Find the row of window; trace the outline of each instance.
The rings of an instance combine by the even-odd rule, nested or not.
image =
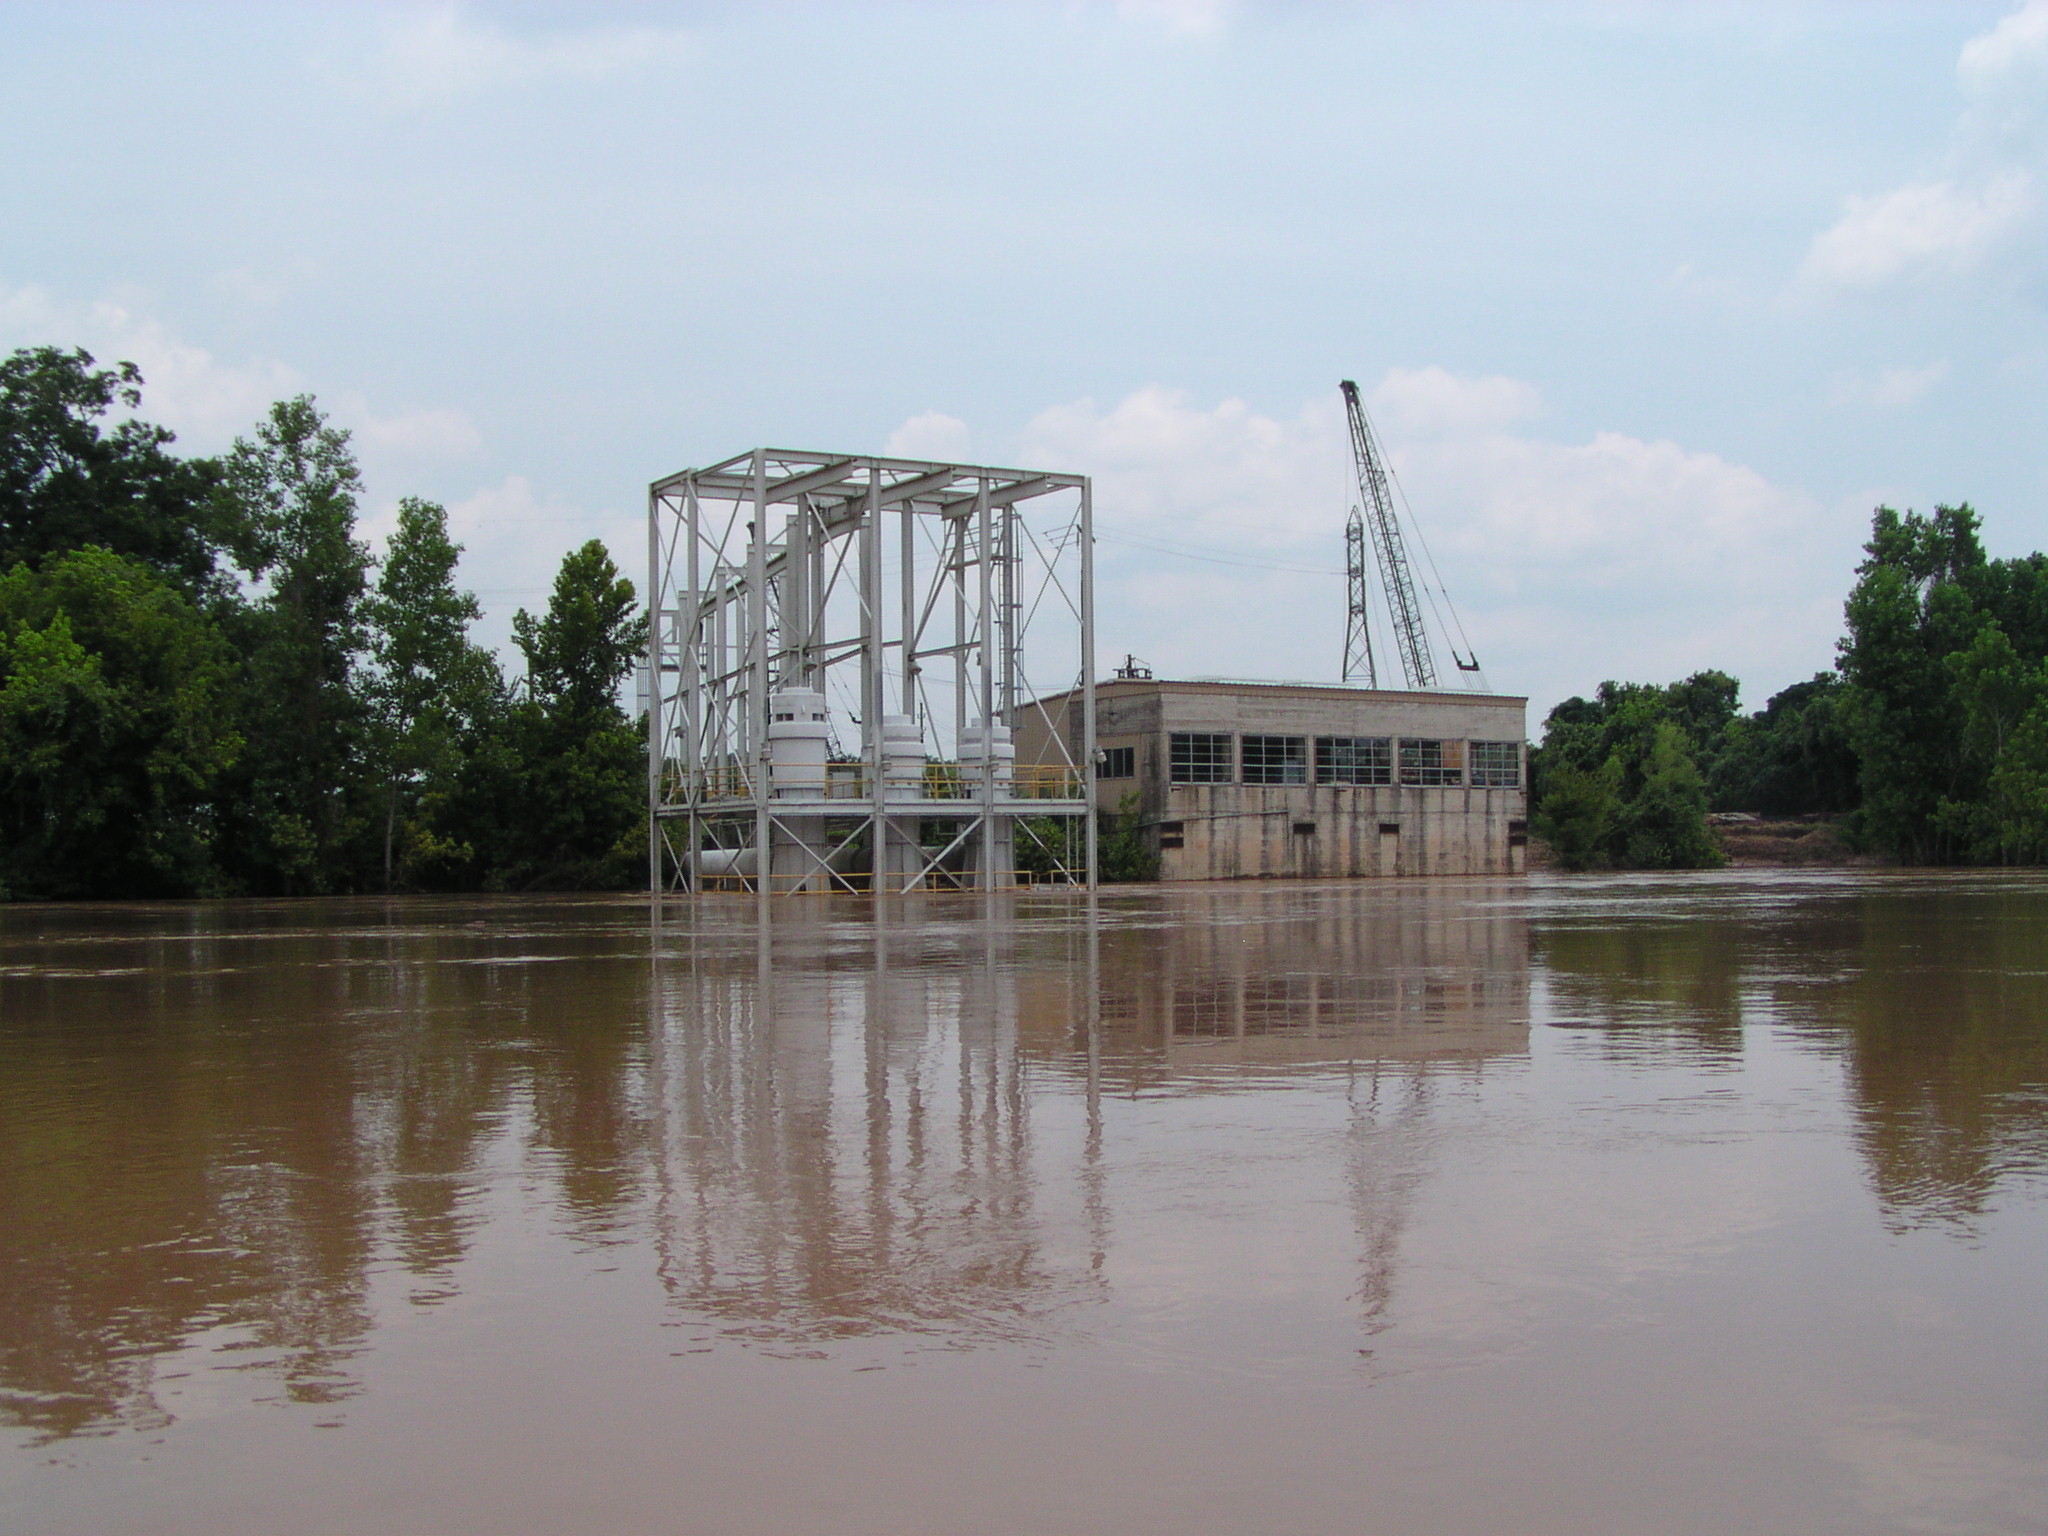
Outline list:
[[[1238,782],[1256,785],[1406,785],[1516,788],[1520,783],[1521,743],[1374,737],[1314,737],[1297,736],[1190,732],[1175,732],[1169,737],[1170,779],[1174,784],[1214,784]],[[1134,747],[1107,748],[1097,775],[1106,779],[1134,777],[1137,769]]]

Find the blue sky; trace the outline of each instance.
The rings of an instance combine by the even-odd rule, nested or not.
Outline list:
[[[602,535],[635,575],[646,481],[762,443],[1043,465],[1097,476],[1103,663],[1132,649],[1167,673],[1333,678],[1341,655],[1343,517],[1352,499],[1337,380],[1358,378],[1493,686],[1547,704],[1610,677],[1663,681],[1711,665],[1742,676],[1748,704],[1827,664],[1870,506],[1972,500],[1997,554],[2048,546],[2047,5],[1274,5],[1158,1],[997,5],[0,5],[0,346],[59,340],[143,365],[150,413],[199,451],[223,447],[277,395],[308,389],[357,436],[375,536],[405,493],[448,504],[498,642],[516,604],[536,605],[568,545]]]

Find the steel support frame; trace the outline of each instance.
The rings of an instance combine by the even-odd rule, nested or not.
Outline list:
[[[870,889],[924,884],[961,847],[975,848],[977,884],[995,890],[1012,877],[995,863],[998,821],[1050,815],[1082,823],[1083,869],[1066,873],[1077,883],[1096,884],[1098,836],[1091,784],[1095,751],[1092,490],[1085,476],[898,459],[762,449],[654,482],[648,493],[648,810],[650,891],[691,887],[705,849],[754,849],[755,873],[738,881],[766,896],[776,889],[774,852],[794,815],[859,821],[869,838]],[[1078,687],[1083,703],[1076,755],[1063,731],[1051,741],[1062,760],[1052,798],[1002,789],[992,757],[983,756],[978,782],[963,780],[959,748],[972,720],[1016,726],[1029,700]],[[799,686],[826,694],[834,764],[820,798],[797,803],[780,796],[768,777],[770,694]],[[909,715],[953,795],[943,800],[895,799],[885,779],[883,717]],[[846,889],[853,883],[811,854],[798,888]],[[953,822],[938,853],[923,848],[917,828],[923,820]]]

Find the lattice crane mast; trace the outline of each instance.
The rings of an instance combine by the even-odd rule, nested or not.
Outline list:
[[[1340,386],[1345,399],[1354,458],[1366,521],[1369,525],[1388,606],[1388,615],[1407,688],[1428,689],[1436,686],[1436,673],[1383,458],[1364,411],[1356,382],[1345,380]]]
[[[1366,536],[1360,511],[1353,506],[1346,527],[1348,613],[1343,675],[1344,682],[1363,682],[1368,688],[1376,688],[1378,684],[1369,620]]]

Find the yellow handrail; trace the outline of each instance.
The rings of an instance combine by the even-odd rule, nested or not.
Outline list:
[[[994,785],[997,799],[1076,801],[1084,798],[1081,771],[1066,765],[1017,764]],[[872,779],[862,766],[834,764],[822,781],[813,778],[802,783],[770,782],[776,796],[858,801],[872,797]],[[922,800],[948,802],[971,801],[981,798],[984,786],[979,771],[952,764],[930,764],[925,767],[920,785]],[[753,772],[747,765],[728,765],[696,772],[699,800],[745,800],[753,794]]]

